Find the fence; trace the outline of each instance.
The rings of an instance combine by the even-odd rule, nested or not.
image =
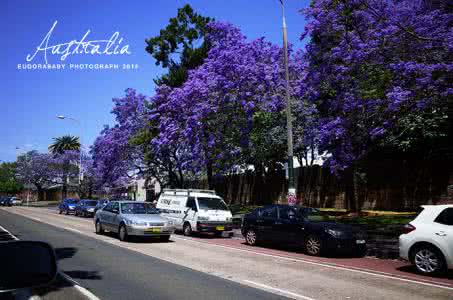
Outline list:
[[[384,160],[368,162],[362,170],[365,175],[359,186],[360,209],[405,210],[412,210],[423,204],[436,204],[447,189],[451,168],[450,164],[440,161],[419,162],[415,161]],[[284,171],[280,171],[259,175],[250,171],[243,173],[215,176],[211,186],[231,204],[254,205],[262,205],[272,203],[285,203],[287,184]],[[328,169],[318,166],[296,168],[297,182],[297,197],[302,204],[315,207],[326,207],[351,209],[353,205],[353,195],[352,174],[348,172],[343,173],[341,177],[334,176]],[[209,188],[206,180],[189,183],[193,188]]]

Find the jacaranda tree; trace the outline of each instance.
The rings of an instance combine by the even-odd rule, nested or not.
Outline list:
[[[447,138],[448,106],[451,105],[453,64],[452,60],[453,40],[452,22],[453,14],[442,6],[427,5],[431,1],[395,0],[319,0],[312,3],[304,12],[309,21],[303,36],[311,36],[306,49],[307,77],[301,88],[304,97],[315,103],[320,116],[320,150],[328,151],[331,155],[328,164],[333,172],[338,172],[352,167],[354,171],[354,181],[356,188],[360,172],[360,161],[379,147],[393,147],[402,151],[408,151],[420,145],[438,145],[444,143]],[[355,193],[355,209],[359,208],[357,188]]]
[[[275,168],[275,163],[284,161],[286,156],[285,119],[283,111],[285,106],[284,95],[285,88],[282,49],[266,41],[262,38],[249,42],[237,27],[221,22],[210,22],[208,26],[207,40],[211,47],[203,64],[189,73],[188,80],[179,88],[160,87],[155,97],[159,99],[153,115],[159,123],[159,136],[152,141],[157,145],[169,145],[176,144],[180,146],[182,157],[190,152],[190,159],[183,160],[183,169],[206,173],[210,185],[213,174],[224,173],[238,167],[253,165],[258,172],[270,167]],[[298,81],[302,73],[291,67],[292,82]],[[301,66],[293,62],[292,66]]]

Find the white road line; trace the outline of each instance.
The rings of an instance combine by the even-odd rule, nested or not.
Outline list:
[[[72,283],[74,288],[76,288],[76,289],[90,300],[100,300],[98,297],[88,290],[80,285],[79,283],[69,276],[67,275],[63,272],[60,272],[58,273],[68,281]]]
[[[389,273],[369,271],[365,269],[356,268],[354,269],[347,267],[332,265],[299,258],[293,258],[282,256],[258,252],[245,249],[240,249],[232,247],[210,243],[202,242],[189,238],[173,237],[173,238],[205,244],[209,244],[217,247],[250,253],[262,256],[270,257],[290,261],[305,263],[339,270],[348,271],[356,273],[364,274],[388,279],[392,279],[410,283],[419,284],[427,286],[440,288],[449,290],[453,290],[450,284],[444,283],[446,284],[432,283],[404,278],[399,275]]]
[[[74,288],[76,288],[79,292],[85,296],[90,300],[101,300],[88,290],[83,287],[76,281],[67,275],[62,272],[59,272],[65,279],[73,284]],[[37,295],[33,295],[33,296],[28,299],[30,300],[37,300],[42,299]],[[10,232],[0,225],[0,229],[1,229],[7,232],[17,240],[19,240],[19,239],[10,233]],[[70,228],[66,228],[64,229],[75,231],[81,233],[83,233],[81,231],[74,229]]]
[[[196,240],[192,238],[188,238],[178,237],[173,234],[172,238],[177,239],[188,241],[196,243],[206,244],[226,249],[249,253],[262,256],[275,258],[289,261],[298,262],[314,265],[325,267],[338,270],[347,271],[355,273],[364,274],[387,279],[391,279],[416,284],[439,288],[449,290],[453,290],[452,285],[447,283],[436,283],[432,281],[424,280],[414,280],[405,278],[400,275],[376,271],[353,267],[352,268],[345,266],[332,265],[330,264],[317,262],[312,260],[297,258],[291,258],[291,257],[262,253],[250,250],[227,246],[212,243],[208,243]],[[65,229],[76,231],[75,229],[70,228],[66,227]],[[86,233],[77,230],[77,232],[87,235]],[[25,217],[29,217],[29,216],[18,213],[18,214]],[[58,226],[45,222],[46,223],[58,227]],[[119,243],[118,246],[123,247]],[[108,243],[110,241],[104,240]]]
[[[75,232],[82,234],[83,234],[83,232],[79,230],[73,228],[67,227],[61,227],[64,229]]]
[[[245,282],[268,291],[273,291],[274,293],[276,292],[284,296],[289,296],[294,299],[314,300],[316,300],[315,299],[305,296],[295,293],[285,290],[273,287],[263,284],[248,280],[242,280]]]
[[[1,229],[11,235],[15,240],[19,240],[17,237],[12,234],[10,234],[12,233],[4,228],[5,227],[0,226],[0,230]]]
[[[29,218],[39,222],[41,222],[43,221],[39,218],[33,217],[30,216]]]

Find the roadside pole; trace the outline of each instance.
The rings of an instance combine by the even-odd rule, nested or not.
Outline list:
[[[295,205],[297,201],[296,194],[296,187],[294,178],[293,143],[292,115],[291,110],[290,85],[289,80],[288,54],[287,35],[287,30],[285,16],[284,4],[283,0],[279,0],[281,4],[282,12],[282,19],[283,41],[284,62],[285,66],[286,95],[286,108],[287,128],[288,166],[288,189],[287,200],[289,205]]]

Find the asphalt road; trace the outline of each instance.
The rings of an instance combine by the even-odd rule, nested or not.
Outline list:
[[[48,242],[53,246],[57,254],[59,267],[61,271],[70,276],[101,299],[242,299],[282,299],[282,296],[270,293],[197,271],[116,246],[95,239],[22,217],[0,210],[0,224],[21,240],[36,240]]]
[[[238,299],[274,297],[286,296],[295,299],[311,300],[332,299],[403,299],[409,297],[413,300],[438,299],[452,299],[453,291],[453,280],[452,273],[446,277],[423,277],[416,275],[402,263],[395,261],[366,258],[320,258],[308,257],[295,249],[291,250],[246,246],[241,240],[225,238],[189,237],[173,235],[168,243],[139,240],[126,243],[120,242],[115,234],[98,235],[94,233],[93,219],[62,215],[56,211],[43,208],[14,207],[0,209],[0,223],[18,235],[39,234],[44,239],[49,239],[59,250],[61,257],[60,264],[65,271],[100,297],[107,299],[112,295],[135,299],[150,298],[145,291],[156,289],[156,298],[163,299],[175,298],[188,300],[191,296],[203,299],[212,299],[233,298]],[[268,291],[273,294],[256,295],[256,289]],[[196,271],[197,277],[176,270]],[[239,291],[227,283],[242,289],[244,284],[252,289]],[[4,218],[6,211],[11,214],[8,219]],[[219,281],[204,280],[205,276]],[[107,297],[101,293],[108,293]]]

